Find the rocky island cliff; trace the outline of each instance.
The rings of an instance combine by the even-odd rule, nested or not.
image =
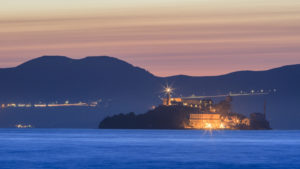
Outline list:
[[[120,114],[105,118],[99,125],[99,128],[106,129],[218,129],[241,130],[243,129],[248,130],[258,130],[271,129],[268,121],[267,121],[262,113],[252,113],[249,118],[241,114],[237,113],[231,113],[223,114],[216,116],[216,114],[211,114],[211,116],[205,117],[205,114],[200,114],[199,109],[183,106],[178,105],[170,106],[164,106],[162,105],[144,114],[137,115],[133,112],[126,114]],[[199,116],[199,119],[195,119],[195,117],[190,116]]]

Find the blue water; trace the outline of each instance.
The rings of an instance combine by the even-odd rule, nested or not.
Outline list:
[[[279,169],[284,168],[289,169],[296,168],[300,168],[300,131],[221,131],[209,132],[193,130],[111,130],[57,129],[0,129],[0,168],[24,169],[35,168],[64,168],[77,169],[100,168],[116,169],[123,168],[135,169],[136,168],[168,168],[172,169],[181,168],[191,169],[196,168],[226,168],[230,169],[241,168],[272,168]]]

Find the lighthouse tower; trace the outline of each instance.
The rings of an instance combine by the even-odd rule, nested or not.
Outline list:
[[[171,103],[171,98],[172,88],[168,87],[165,88],[165,93],[167,97],[166,100],[165,105],[169,106],[173,105]]]

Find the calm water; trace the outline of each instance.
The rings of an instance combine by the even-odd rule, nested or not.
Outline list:
[[[127,168],[131,169],[138,168],[187,168],[185,169],[200,168],[274,168],[278,169],[283,168],[300,168],[300,131],[216,131],[212,133],[202,131],[190,130],[105,130],[49,129],[0,129],[0,168],[11,168],[15,169],[24,168],[68,168],[77,169],[100,168]]]

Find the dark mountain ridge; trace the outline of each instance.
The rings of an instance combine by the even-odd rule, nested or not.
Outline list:
[[[62,98],[65,99],[75,99],[82,97],[89,97],[87,99],[95,99],[100,96],[105,96],[107,97],[119,92],[120,93],[128,94],[132,90],[139,90],[141,82],[149,82],[155,77],[145,70],[131,65],[125,62],[115,58],[105,56],[97,57],[88,57],[76,60],[61,56],[44,56],[27,62],[15,68],[5,69],[1,69],[0,73],[2,80],[0,92],[2,93],[2,97],[0,97],[2,101],[9,100],[17,100],[24,97],[29,98],[34,101],[43,100],[50,100]],[[110,91],[114,89],[114,93]]]
[[[160,104],[160,99],[162,88],[167,83],[172,85],[176,89],[173,96],[189,96],[193,94],[200,95],[206,95],[225,94],[231,91],[235,92],[255,90],[272,90],[276,89],[276,93],[269,96],[261,97],[244,97],[234,98],[234,110],[244,113],[250,113],[254,111],[262,111],[262,105],[263,100],[268,99],[268,109],[271,127],[276,128],[300,128],[300,118],[299,111],[296,105],[300,100],[300,65],[290,65],[264,71],[240,71],[218,76],[209,76],[197,77],[181,75],[168,77],[157,77],[145,70],[118,59],[106,56],[88,57],[81,59],[73,59],[63,56],[44,56],[29,61],[13,68],[4,68],[0,69],[0,75],[1,79],[0,88],[0,103],[21,102],[45,102],[58,101],[62,102],[66,100],[75,101],[91,101],[99,99],[106,101],[110,101],[108,105],[105,109],[99,109],[99,114],[96,113],[97,119],[104,118],[104,115],[110,114],[127,113],[133,111],[137,113],[142,113],[147,111],[151,106]],[[74,117],[74,121],[81,120],[87,110],[84,110],[78,118]],[[84,124],[77,126],[73,124],[65,127],[83,127],[90,122],[87,120]],[[18,119],[25,121],[37,115],[36,114],[29,117]],[[71,118],[72,114],[65,114],[65,116]],[[42,121],[38,127],[43,127]],[[97,124],[89,125],[97,127]]]

